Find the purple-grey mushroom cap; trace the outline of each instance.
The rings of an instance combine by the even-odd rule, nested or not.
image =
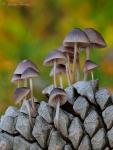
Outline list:
[[[67,95],[64,89],[60,88],[54,88],[51,92],[49,98],[49,105],[56,108],[58,100],[60,101],[60,106],[64,105],[67,101]]]
[[[71,32],[70,31],[64,39],[63,44],[64,46],[73,47],[74,47],[75,43],[79,46],[77,47],[85,47],[89,45],[89,40],[86,34],[85,35],[85,31],[84,33],[80,28],[74,28]]]
[[[98,65],[94,62],[90,60],[86,60],[84,66],[84,72],[88,72],[98,67]]]
[[[19,103],[29,94],[30,90],[28,87],[19,87],[21,88],[17,88],[14,93],[14,98],[17,104],[18,103]]]
[[[107,45],[104,39],[100,33],[94,29],[92,28],[85,28],[84,31],[87,35],[89,39],[90,43],[90,46],[94,48],[103,48],[107,46]]]

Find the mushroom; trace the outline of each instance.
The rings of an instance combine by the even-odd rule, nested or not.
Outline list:
[[[71,80],[71,84],[72,82],[72,75],[70,65],[71,61],[72,63],[71,59],[74,55],[74,48],[72,47],[66,47],[62,45],[59,49],[60,51],[64,53],[67,58],[67,65],[69,73],[70,78]]]
[[[20,81],[23,80],[21,78],[21,74],[14,74],[11,80],[12,83],[17,82],[17,86],[19,89],[20,85]]]
[[[38,72],[32,68],[31,67],[27,68],[23,73],[22,72],[21,79],[25,79],[25,80],[29,79],[30,89],[31,94],[32,106],[33,110],[35,110],[35,106],[33,96],[34,98],[33,93],[33,83],[32,78],[34,78],[38,76],[39,74],[39,70]]]
[[[14,98],[17,104],[22,102],[23,100],[25,103],[26,107],[28,110],[29,116],[29,120],[32,125],[31,116],[31,109],[29,105],[26,100],[26,96],[29,94],[30,90],[30,88],[26,87],[19,87],[21,88],[17,88],[14,93]]]
[[[68,83],[70,86],[71,82],[69,78],[69,74],[67,68],[67,63],[66,62],[67,60],[65,56],[62,52],[57,49],[54,49],[56,50],[50,53],[49,54],[45,59],[44,64],[49,66],[50,65],[54,64],[53,69],[54,67],[54,73],[53,77],[54,83],[54,87],[57,87],[56,78],[56,68],[57,64],[66,64],[66,72],[68,80]]]
[[[89,46],[89,40],[87,36],[81,29],[77,28],[74,29],[70,32],[68,33],[63,42],[63,45],[66,46],[72,47],[74,48],[74,52],[73,67],[73,82],[75,82],[75,71],[76,69],[77,81],[81,80],[80,79],[80,67],[79,52],[79,48],[86,47],[87,47],[88,44]]]
[[[67,95],[65,91],[63,89],[59,88],[55,88],[51,91],[49,99],[49,105],[55,108],[56,108],[56,113],[54,119],[54,124],[56,128],[59,128],[59,112],[60,106],[64,105],[67,101]]]
[[[18,64],[15,71],[14,70],[14,74],[20,74],[21,75],[26,69],[30,67],[31,68],[32,68],[38,72],[39,72],[39,70],[35,64],[30,60],[26,60],[28,59],[24,60]],[[24,86],[27,87],[27,80],[25,80]]]
[[[47,86],[47,87],[43,89],[42,94],[46,96],[48,99],[49,97],[49,96],[54,87],[53,85],[51,85]]]
[[[107,45],[104,39],[100,33],[94,29],[92,28],[86,28],[83,30],[87,35],[89,39],[90,43],[90,44],[86,49],[86,59],[90,59],[90,48],[105,48]]]
[[[29,94],[30,90],[28,87],[19,87],[21,88],[16,88],[15,92],[14,93],[14,98],[17,104],[22,102],[27,95]]]
[[[94,79],[93,69],[94,69],[98,67],[98,65],[94,63],[94,62],[90,60],[86,60],[85,62],[84,69],[84,80],[87,80],[87,77],[90,72],[91,74],[92,78],[92,82]]]
[[[60,75],[59,76],[60,87],[63,88],[63,83],[62,74],[65,74],[66,73],[66,69],[65,65],[61,64],[58,64],[56,67],[56,75]],[[50,76],[53,76],[54,72],[54,68],[52,68],[50,74]]]

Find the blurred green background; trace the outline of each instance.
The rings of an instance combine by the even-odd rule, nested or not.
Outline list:
[[[50,68],[44,67],[43,64],[43,60],[49,51],[60,46],[66,34],[75,27],[85,28],[86,27],[92,27],[98,30],[102,34],[106,41],[108,45],[108,47],[104,49],[92,49],[91,56],[92,60],[99,64],[100,68],[95,71],[95,77],[99,78],[101,86],[108,87],[112,92],[113,88],[113,27],[113,0],[106,1],[106,0],[52,0],[18,0],[0,0],[0,114],[4,111],[8,105],[14,104],[13,96],[13,92],[16,87],[16,85],[11,84],[10,81],[12,77],[13,72],[17,64],[23,59],[30,59],[37,64],[40,70],[40,77],[34,81],[35,92],[35,96],[40,100],[45,99],[40,92],[44,87],[52,82],[48,74],[49,74]],[[80,52],[82,53],[81,58],[85,56],[84,52]],[[82,63],[84,60],[82,58]]]

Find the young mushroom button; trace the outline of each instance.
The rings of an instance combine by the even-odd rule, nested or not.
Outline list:
[[[77,28],[74,29],[70,32],[68,33],[63,42],[64,47],[65,46],[69,46],[74,48],[74,52],[73,67],[73,82],[75,82],[75,69],[76,71],[77,77],[77,81],[81,80],[80,79],[80,67],[79,52],[79,48],[86,47],[89,45],[89,40],[87,36],[81,29]]]
[[[56,108],[56,113],[54,119],[54,124],[56,128],[59,128],[59,112],[60,106],[64,105],[67,101],[67,95],[65,91],[63,89],[59,88],[55,88],[51,91],[49,99],[49,105],[50,105],[55,108]]]

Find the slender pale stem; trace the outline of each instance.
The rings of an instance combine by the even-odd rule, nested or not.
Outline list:
[[[80,64],[79,55],[79,51],[78,49],[77,54],[76,65],[77,77],[77,81],[80,81]]]
[[[53,78],[54,82],[54,87],[57,87],[56,78],[56,61],[54,61],[54,74]]]
[[[60,100],[58,99],[56,108],[56,112],[54,120],[54,124],[57,129],[59,126],[59,117],[60,105]]]
[[[24,102],[28,111],[29,119],[29,121],[31,125],[32,127],[32,125],[31,112],[30,106],[27,100],[24,100]]]
[[[84,72],[84,81],[86,81],[88,76],[88,73],[86,72]]]
[[[60,87],[63,88],[63,80],[61,74],[59,75]]]
[[[20,86],[20,81],[18,79],[17,84],[18,89]]]
[[[93,82],[94,79],[94,75],[93,71],[91,71],[91,76]]]
[[[24,86],[27,87],[27,78],[25,78],[24,82]]]
[[[77,53],[78,49],[77,51],[77,43],[75,43],[74,46],[74,53],[73,66],[73,71],[72,69],[73,75],[73,82],[75,82],[75,78],[76,74],[75,73],[76,69],[76,65]]]
[[[67,63],[66,64],[66,73],[68,82],[68,86],[72,85],[71,84],[71,81],[69,75]]]
[[[30,87],[31,97],[32,107],[35,112],[35,110],[34,97],[33,94],[33,83],[32,78],[29,78]]]
[[[90,47],[87,47],[86,50],[86,60],[89,60],[90,58]]]
[[[67,61],[68,68],[69,76],[70,79],[72,84],[72,77],[70,65],[70,60],[69,55],[70,54],[66,53]]]

